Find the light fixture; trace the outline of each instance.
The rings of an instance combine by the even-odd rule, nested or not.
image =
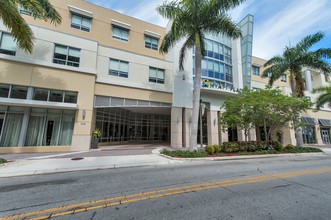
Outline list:
[[[214,121],[214,126],[216,126],[217,122],[215,118]]]
[[[186,77],[185,78],[185,74],[182,75],[183,79],[184,81]]]
[[[177,125],[179,122],[179,117],[177,115]]]
[[[84,108],[82,111],[82,120],[85,120],[86,114],[86,110]]]

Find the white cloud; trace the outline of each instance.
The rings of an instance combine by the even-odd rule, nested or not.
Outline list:
[[[281,54],[286,45],[288,46],[290,40],[292,45],[297,43],[302,37],[319,31],[323,31],[323,26],[328,17],[330,18],[330,15],[327,10],[323,10],[327,4],[327,0],[322,0],[318,1],[312,0],[306,0],[304,4],[296,4],[299,2],[292,2],[292,4],[288,4],[284,9],[276,13],[255,25],[254,31],[254,38],[253,55],[268,59],[274,55]]]

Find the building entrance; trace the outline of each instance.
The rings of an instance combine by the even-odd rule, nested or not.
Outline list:
[[[98,108],[96,116],[96,127],[102,132],[102,136],[99,141],[102,143],[118,144],[122,143],[157,142],[168,142],[170,139],[170,115],[165,115],[153,113],[142,113],[147,111],[142,110],[145,108],[141,108],[139,112],[135,111],[132,111],[128,108],[111,107],[109,108]]]

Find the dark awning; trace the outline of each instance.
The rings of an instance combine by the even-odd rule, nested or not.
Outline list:
[[[313,126],[317,124],[316,120],[314,118],[306,117],[301,117],[301,121],[306,125],[313,125]]]
[[[328,127],[331,127],[331,120],[325,119],[319,119],[318,118],[320,125]]]

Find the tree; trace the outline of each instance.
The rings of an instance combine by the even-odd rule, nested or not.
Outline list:
[[[316,101],[316,108],[319,109],[324,105],[327,104],[331,109],[331,86],[324,86],[313,90],[313,93],[323,93],[319,95]]]
[[[245,140],[246,142],[249,130],[254,127],[263,127],[266,135],[266,140],[271,140],[273,136],[282,128],[287,126],[291,121],[294,124],[300,124],[300,120],[299,116],[302,111],[306,111],[312,104],[307,97],[295,97],[284,95],[281,90],[268,87],[267,89],[256,91],[252,91],[245,88],[239,92],[238,97],[228,99],[223,106],[225,110],[221,118],[221,122],[224,128],[234,127],[238,126],[244,130],[245,136]],[[268,125],[269,129],[266,129]]]
[[[183,39],[186,39],[180,50],[179,65],[180,69],[183,70],[183,63],[185,59],[186,51],[195,47],[195,78],[193,94],[193,103],[192,124],[189,150],[195,150],[197,147],[197,134],[199,110],[200,93],[201,83],[201,61],[203,56],[205,56],[205,42],[204,44],[205,33],[224,34],[232,38],[237,38],[241,37],[241,31],[225,12],[237,6],[245,0],[174,0],[169,3],[165,3],[157,8],[158,13],[168,19],[172,20],[171,30],[166,34],[161,44],[160,49],[160,53],[168,53],[169,49],[173,47],[178,42]]]
[[[289,46],[285,48],[282,56],[274,56],[264,64],[265,69],[262,74],[262,77],[269,77],[269,85],[273,85],[274,81],[280,78],[285,72],[289,72],[292,94],[293,96],[298,97],[304,97],[304,79],[302,69],[304,67],[310,68],[321,71],[325,74],[331,74],[331,68],[328,64],[324,59],[327,58],[331,58],[331,49],[327,48],[321,48],[314,51],[310,51],[311,47],[320,41],[324,37],[324,33],[318,32],[316,33],[305,37],[298,43],[294,47]],[[296,129],[296,133],[297,145],[299,146],[303,145],[302,133],[301,129]]]
[[[32,31],[20,14],[19,10],[17,10],[17,6],[19,5],[32,14],[30,15],[36,19],[42,19],[48,22],[56,24],[61,24],[61,16],[49,2],[48,0],[0,0],[1,5],[0,10],[0,17],[5,26],[10,30],[13,37],[18,43],[18,47],[29,53],[32,53],[33,45],[34,35]]]

